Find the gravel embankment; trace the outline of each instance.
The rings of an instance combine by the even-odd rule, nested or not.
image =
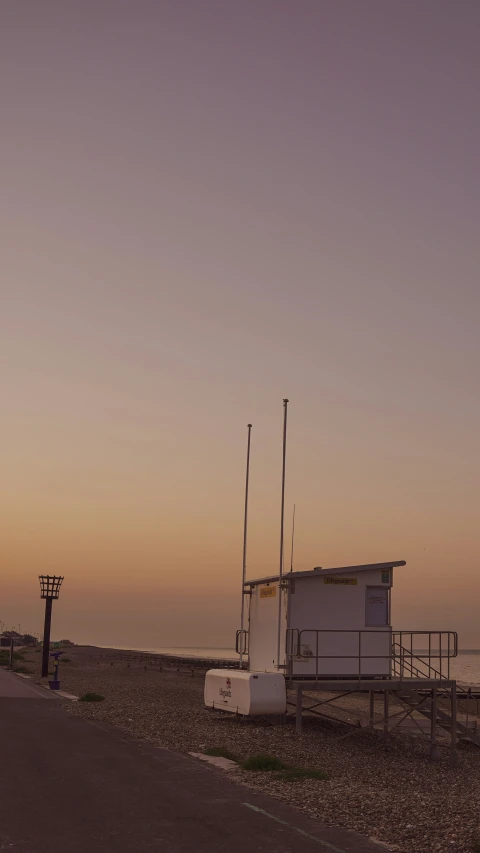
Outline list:
[[[392,845],[403,853],[472,853],[480,839],[480,750],[470,745],[459,746],[459,767],[453,768],[448,764],[448,748],[440,749],[439,761],[428,760],[428,739],[396,731],[386,735],[376,731],[359,731],[348,737],[341,737],[351,730],[339,723],[310,717],[304,718],[304,736],[297,738],[292,718],[285,726],[273,726],[264,721],[241,718],[203,708],[203,675],[160,671],[137,663],[106,657],[106,650],[78,647],[66,652],[72,663],[61,663],[62,689],[77,695],[92,691],[106,696],[102,703],[73,703],[67,706],[68,713],[115,725],[130,735],[176,751],[199,752],[213,746],[226,748],[241,759],[260,753],[275,755],[288,764],[322,770],[329,774],[328,781],[304,780],[287,783],[276,779],[274,774],[238,772],[238,778],[244,783],[262,790],[291,804],[327,824],[348,827]],[[355,722],[366,713],[357,696],[351,701],[343,700],[343,715]],[[40,655],[31,652],[28,659],[34,663],[37,676]]]

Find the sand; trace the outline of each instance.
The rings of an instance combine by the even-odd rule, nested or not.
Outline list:
[[[101,703],[70,703],[66,706],[69,713],[116,726],[132,737],[146,740],[163,747],[186,752],[201,752],[214,746],[227,749],[241,760],[261,752],[276,756],[288,764],[328,772],[328,780],[280,781],[275,774],[240,771],[237,776],[242,782],[283,800],[326,823],[350,828],[380,840],[405,853],[445,853],[449,851],[471,852],[480,841],[480,749],[468,744],[460,744],[458,767],[449,765],[448,739],[444,737],[437,761],[428,759],[428,737],[395,730],[386,735],[379,731],[347,728],[340,720],[364,724],[368,718],[368,703],[359,697],[346,697],[336,706],[326,706],[325,712],[340,719],[334,721],[305,716],[303,737],[296,736],[293,717],[288,717],[286,725],[273,725],[265,720],[252,720],[205,708],[203,704],[204,673],[191,667],[164,661],[162,671],[137,657],[130,660],[121,652],[90,647],[75,647],[64,652],[70,662],[61,662],[61,689],[79,696],[87,692],[97,692],[106,697]],[[26,665],[32,672],[32,678],[39,680],[40,654],[30,651]],[[375,711],[381,716],[380,702]]]

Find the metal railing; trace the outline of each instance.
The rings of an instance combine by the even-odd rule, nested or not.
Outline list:
[[[235,651],[239,654],[244,655],[249,653],[249,634],[248,630],[242,629],[236,631],[236,638]]]
[[[404,631],[396,632],[380,629],[288,629],[286,633],[286,645],[287,675],[294,676],[294,662],[305,663],[315,661],[315,679],[324,676],[336,677],[336,674],[320,673],[319,660],[351,660],[356,662],[349,674],[358,677],[375,677],[375,673],[364,672],[368,667],[363,662],[373,660],[389,662],[383,677],[438,679],[450,679],[450,659],[457,656],[458,648],[458,637],[456,632],[420,631]],[[357,639],[356,648],[353,653],[349,650],[326,654],[320,653],[321,640],[327,635],[341,635]],[[366,635],[388,636],[388,652],[375,651],[365,654],[365,648],[367,644]],[[416,642],[427,643],[428,648],[415,649]],[[438,669],[432,664],[432,660],[439,661]],[[312,635],[315,653],[312,649]],[[309,637],[309,642],[304,638]]]
[[[458,655],[458,633],[449,631],[397,631],[392,633],[392,657],[393,663],[400,675],[405,667],[412,667],[411,661],[415,660],[421,664],[419,668],[417,663],[413,668],[422,674],[417,677],[450,678],[450,659]],[[420,643],[426,643],[427,647],[418,647]],[[432,664],[432,658],[437,664],[438,668]],[[428,675],[424,675],[426,668]]]

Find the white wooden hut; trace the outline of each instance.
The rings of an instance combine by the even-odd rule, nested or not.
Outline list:
[[[391,659],[391,598],[394,568],[406,565],[404,560],[391,562],[294,572],[284,575],[280,584],[278,575],[246,581],[244,592],[248,597],[248,634],[238,637],[238,643],[244,642],[248,651],[248,670],[254,672],[282,672],[291,677],[319,678],[378,677],[390,675]]]

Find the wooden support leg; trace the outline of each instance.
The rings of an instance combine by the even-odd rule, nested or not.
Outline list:
[[[451,743],[450,760],[452,765],[455,766],[458,760],[457,749],[457,698],[456,681],[454,681],[451,690]]]
[[[373,690],[369,691],[369,724],[370,728],[374,728],[374,697],[375,695]]]
[[[302,719],[303,691],[301,683],[297,683],[296,688],[296,731],[297,735],[302,735]]]
[[[384,733],[388,733],[389,727],[389,723],[388,719],[389,713],[389,691],[385,689],[384,694]]]
[[[433,759],[437,757],[437,688],[432,688],[431,711],[431,733],[430,756]]]

